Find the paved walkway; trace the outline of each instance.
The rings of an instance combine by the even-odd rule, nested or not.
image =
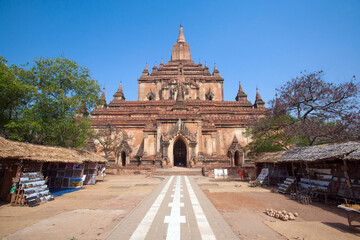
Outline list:
[[[137,208],[130,214],[118,225],[113,230],[107,238],[108,240],[133,239],[131,240],[150,239],[202,239],[206,240],[219,239],[238,239],[229,226],[220,214],[210,202],[195,182],[193,176],[169,176],[146,198],[141,202]]]

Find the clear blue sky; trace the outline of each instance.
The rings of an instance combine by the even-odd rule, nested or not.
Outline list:
[[[303,71],[324,70],[327,81],[334,82],[342,82],[348,80],[354,75],[360,77],[360,0],[292,1],[258,1],[254,0],[242,1],[106,1],[54,1],[26,1],[0,0],[0,54],[8,60],[10,64],[24,64],[39,56],[58,57],[63,53],[67,57],[90,69],[92,75],[102,86],[106,86],[107,101],[111,100],[122,80],[126,100],[137,100],[137,82],[147,61],[150,68],[163,57],[165,63],[170,60],[172,47],[177,40],[180,21],[184,26],[185,39],[190,45],[192,58],[196,63],[200,57],[203,64],[206,59],[211,71],[215,61],[224,81],[225,100],[233,101],[238,89],[238,81],[241,81],[250,102],[254,101],[257,85],[261,95],[266,102],[274,97],[275,89]]]

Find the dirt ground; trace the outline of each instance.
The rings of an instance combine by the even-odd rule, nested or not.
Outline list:
[[[41,204],[36,207],[13,207],[8,204],[0,207],[0,238],[12,240],[19,239],[57,240],[82,239],[104,239],[109,232],[128,214],[160,183],[161,179],[148,177],[141,175],[107,175],[105,181],[101,181],[94,185],[87,185],[84,189],[58,197],[53,201]],[[200,177],[196,181],[214,205],[218,209],[240,239],[344,239],[360,239],[360,230],[348,226],[346,215],[345,211],[333,205],[326,206],[322,203],[314,202],[310,205],[303,205],[281,194],[273,193],[269,189],[248,187],[248,183],[235,181],[229,182],[215,182],[208,178]],[[297,212],[301,215],[294,221],[282,221],[268,216],[263,213],[265,208]]]
[[[120,176],[118,175],[107,175],[104,181],[97,182],[97,185],[87,185],[81,190],[56,197],[54,201],[43,203],[35,207],[13,207],[8,204],[0,207],[0,238],[13,240],[18,239],[35,239],[39,240],[74,239],[78,240],[83,239],[104,239],[108,232],[112,230],[126,215],[140,203],[142,199],[150,193],[162,180],[158,178],[150,178],[143,175]]]
[[[256,188],[249,187],[248,183],[235,181],[227,182],[212,181],[207,178],[200,178],[196,181],[216,208],[220,211],[224,218],[241,239],[297,239],[301,240],[316,239],[360,239],[360,229],[350,228],[348,224],[345,211],[337,208],[336,204],[330,204],[326,207],[324,203],[314,202],[309,205],[304,205],[290,199],[284,195],[276,193],[272,193],[270,190],[258,187]],[[283,221],[268,216],[263,212],[267,208],[272,208],[278,210],[284,210],[299,213],[299,217],[294,221]]]

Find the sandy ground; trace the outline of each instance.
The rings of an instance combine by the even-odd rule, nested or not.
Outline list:
[[[296,239],[300,240],[315,239],[360,239],[360,229],[349,228],[345,211],[339,208],[335,205],[326,206],[322,203],[313,202],[311,205],[303,205],[281,194],[273,193],[269,189],[248,187],[248,183],[235,181],[229,182],[214,182],[207,178],[198,178],[197,182],[216,208],[220,211],[224,218],[241,239]],[[282,221],[268,216],[263,213],[265,208],[272,208],[278,210],[284,210],[293,212],[297,212],[301,215],[294,221]]]
[[[43,203],[35,207],[13,207],[8,204],[0,207],[0,238],[7,239],[35,239],[39,240],[74,239],[78,240],[83,239],[104,239],[108,233],[113,228],[133,209],[139,204],[141,200],[153,190],[162,180],[158,178],[150,178],[142,175],[122,176],[107,175],[104,181],[100,181],[95,185],[88,185],[82,190],[66,194],[56,198],[54,201]]]
[[[53,201],[42,204],[36,207],[13,207],[8,204],[0,207],[0,238],[7,239],[23,239],[52,240],[63,239],[67,240],[74,239],[104,239],[109,232],[128,214],[162,181],[158,178],[151,178],[141,175],[120,176],[108,175],[105,180],[94,185],[87,186],[82,190],[60,196]],[[240,239],[342,239],[360,239],[360,229],[349,228],[344,210],[338,208],[334,205],[326,206],[322,203],[314,202],[310,205],[303,205],[282,195],[263,188],[250,188],[247,183],[235,181],[229,182],[215,182],[208,178],[198,177],[197,182],[207,196],[229,224]],[[281,221],[263,214],[265,208],[297,212],[301,215],[294,221]]]

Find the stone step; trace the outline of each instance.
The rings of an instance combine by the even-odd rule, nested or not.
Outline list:
[[[202,173],[201,168],[193,168],[177,167],[174,167],[170,168],[157,168],[153,175],[202,175]]]

